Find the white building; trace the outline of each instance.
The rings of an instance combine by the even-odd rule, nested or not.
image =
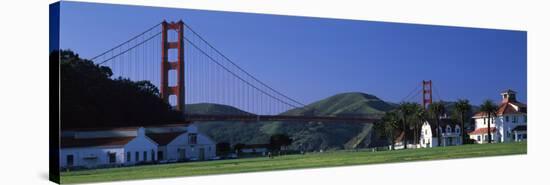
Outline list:
[[[463,142],[461,138],[461,129],[460,124],[453,122],[451,118],[445,117],[440,118],[439,127],[440,125],[439,131],[441,134],[441,145],[438,145],[438,138],[437,134],[438,130],[435,130],[437,126],[435,122],[430,123],[427,121],[424,122],[416,135],[412,130],[407,134],[407,148],[428,148],[440,146],[448,146],[461,145]],[[399,134],[394,142],[395,144],[395,149],[404,149],[404,134],[401,130],[396,132]],[[415,139],[417,139],[418,144],[414,144]]]
[[[120,128],[122,129],[85,131],[73,131],[72,137],[66,135],[61,138],[60,151],[60,165],[62,168],[81,167],[90,168],[116,166],[127,165],[131,164],[152,162],[156,160],[155,154],[157,150],[157,144],[145,135],[145,128],[134,128],[134,133],[132,133],[131,128]]]
[[[216,142],[207,136],[203,134],[198,133],[198,128],[194,125],[189,125],[186,130],[182,130],[175,132],[169,132],[160,130],[147,134],[147,135],[158,143],[159,143],[159,160],[168,162],[183,161],[207,160],[212,159],[216,157]]]
[[[441,146],[448,146],[461,145],[463,141],[462,142],[461,135],[461,129],[460,124],[454,123],[449,117],[445,117],[440,119],[440,124],[439,122],[440,127],[436,130],[437,126],[435,122],[431,124],[427,121],[424,122],[421,129],[420,138],[420,147],[425,148]],[[438,139],[437,132],[441,133],[441,145],[438,145]]]
[[[153,127],[136,127],[101,129],[91,129],[66,131],[62,131],[60,147],[60,168],[79,168],[77,167],[92,168],[131,165],[145,163],[168,162],[195,160],[207,160],[215,157],[215,142],[204,134],[199,134],[195,125],[164,125]]]
[[[509,89],[501,93],[502,101],[497,110],[496,117],[492,116],[490,122],[487,118],[487,113],[481,112],[476,113],[473,117],[475,121],[475,130],[469,133],[471,139],[475,140],[478,143],[484,143],[488,142],[488,127],[490,127],[491,137],[493,142],[507,142],[527,140],[527,105],[517,101],[515,92]],[[488,126],[488,121],[490,125]]]

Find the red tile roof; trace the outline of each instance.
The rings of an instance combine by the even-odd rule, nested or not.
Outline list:
[[[66,138],[61,138],[61,148],[73,148],[82,147],[103,146],[123,146],[135,138],[134,136],[130,137],[120,137],[98,138],[88,138],[84,139]]]
[[[172,132],[168,133],[150,133],[145,135],[150,138],[158,144],[162,146],[165,145],[167,145],[169,143],[184,132]]]
[[[496,115],[499,116],[503,115],[512,114],[526,113],[526,105],[522,103],[518,102],[505,102],[501,104],[500,104],[496,112]],[[487,117],[487,113],[485,112],[478,112],[472,117],[475,118],[480,118]],[[517,109],[513,107],[515,106],[518,108]]]
[[[485,128],[479,128],[471,132],[468,133],[471,135],[476,135],[483,134],[487,134],[487,127],[483,127]],[[495,132],[496,128],[495,130],[495,127],[491,127],[490,132],[491,130],[491,133]]]

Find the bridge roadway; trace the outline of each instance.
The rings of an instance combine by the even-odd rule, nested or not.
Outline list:
[[[381,119],[377,116],[363,117],[355,117],[333,116],[297,116],[275,115],[214,115],[192,114],[185,114],[185,121],[192,121],[190,122],[199,121],[243,121],[247,122],[264,121],[276,121],[299,122],[307,122],[311,121],[318,122],[333,122],[356,123],[373,123]]]

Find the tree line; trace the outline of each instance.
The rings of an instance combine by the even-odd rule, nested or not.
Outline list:
[[[404,147],[407,148],[408,137],[409,139],[412,135],[413,141],[412,139],[413,144],[418,144],[420,139],[419,135],[422,124],[426,121],[434,123],[436,127],[439,128],[441,123],[441,117],[445,115],[447,112],[444,102],[440,101],[431,104],[425,109],[420,104],[412,102],[401,102],[396,109],[385,114],[379,122],[375,124],[375,128],[379,134],[380,137],[384,138],[391,143],[392,148],[394,148],[396,139],[402,134]],[[465,129],[465,122],[472,109],[469,100],[461,99],[454,103],[454,112],[458,120],[461,124],[461,130],[463,141],[467,141],[467,137],[464,131]],[[436,129],[435,137],[438,139],[438,145],[441,145],[441,134],[439,129]]]
[[[411,136],[413,137],[412,144],[418,144],[420,137],[419,135],[422,124],[426,121],[430,123],[435,123],[436,128],[440,128],[441,124],[441,119],[447,112],[444,102],[440,101],[428,105],[427,109],[424,109],[420,104],[412,102],[401,102],[395,110],[387,112],[375,126],[377,132],[379,137],[385,139],[390,142],[393,149],[395,146],[395,140],[403,133],[403,145],[406,150],[408,142],[407,138]],[[460,122],[462,141],[466,144],[473,142],[466,133],[466,123],[470,118],[472,114],[472,106],[468,99],[460,99],[453,103],[454,109],[452,112],[454,116],[454,120]],[[483,112],[487,115],[483,118],[489,122],[494,121],[498,107],[492,100],[485,100],[479,108],[479,111]],[[433,133],[437,139],[438,146],[441,146],[442,135],[440,129],[435,129],[437,133]],[[490,124],[487,124],[488,143],[491,143],[491,139]]]
[[[291,138],[286,134],[275,134],[270,136],[270,140],[268,144],[267,145],[267,149],[271,152],[275,153],[276,152],[284,151],[286,146],[292,145],[293,139]],[[246,145],[242,143],[238,143],[233,146],[233,148],[232,148],[230,143],[224,142],[219,142],[221,143],[217,143],[216,148],[217,155],[222,156],[226,156],[233,152],[238,153],[240,153],[242,149],[244,149]]]
[[[91,61],[86,59],[80,58],[79,55],[69,50],[61,50],[50,53],[50,62],[60,62],[60,77],[61,129],[108,127],[139,126],[145,126],[172,121],[176,121],[180,119],[181,113],[172,109],[169,104],[165,102],[160,98],[160,94],[158,88],[149,81],[132,81],[127,78],[112,78],[113,73],[109,67],[97,65]]]

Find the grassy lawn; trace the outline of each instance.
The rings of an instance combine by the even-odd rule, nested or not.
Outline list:
[[[412,161],[446,159],[502,155],[527,154],[527,142],[517,143],[470,145],[421,149],[400,150],[394,151],[373,152],[361,151],[357,152],[347,151],[339,151],[320,153],[314,153],[303,155],[289,155],[270,159],[266,157],[241,159],[182,163],[116,168],[66,172],[61,172],[61,183],[77,183],[107,181],[143,179],[153,178],[204,175],[246,172],[306,168],[369,164]]]

